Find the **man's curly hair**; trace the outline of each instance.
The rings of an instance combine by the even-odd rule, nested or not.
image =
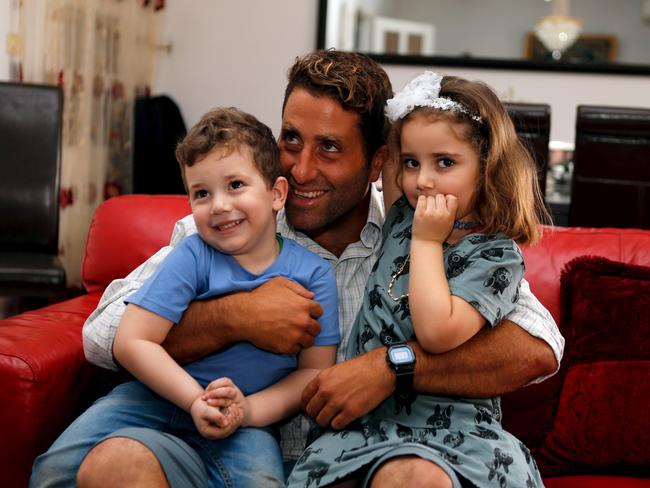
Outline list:
[[[388,122],[384,114],[385,102],[393,96],[391,83],[385,71],[377,62],[362,54],[335,50],[318,50],[297,59],[288,72],[288,84],[286,88],[283,105],[283,112],[290,94],[297,88],[303,88],[314,96],[324,96],[334,99],[345,109],[359,114],[359,125],[363,139],[366,159],[370,162],[378,148],[386,144],[388,129]]]

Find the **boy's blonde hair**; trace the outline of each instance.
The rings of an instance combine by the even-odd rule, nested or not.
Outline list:
[[[176,147],[175,155],[181,167],[184,182],[185,184],[185,167],[190,167],[217,147],[225,148],[229,153],[247,147],[250,151],[255,165],[260,172],[269,188],[273,187],[276,180],[281,174],[281,169],[277,144],[270,128],[251,115],[236,108],[217,108],[205,114]]]
[[[502,231],[519,243],[535,243],[541,236],[540,223],[550,223],[550,218],[543,201],[536,173],[537,169],[531,155],[518,138],[511,120],[505,108],[491,88],[482,82],[472,81],[453,76],[445,76],[442,80],[439,96],[454,100],[481,118],[481,122],[474,121],[466,114],[452,110],[444,111],[426,107],[418,107],[392,125],[389,140],[394,157],[393,164],[399,164],[397,175],[399,185],[402,168],[397,159],[401,151],[400,136],[403,124],[415,116],[423,116],[432,121],[445,120],[458,125],[462,137],[475,148],[479,156],[480,165],[479,180],[472,204],[474,212],[484,227],[484,232],[490,234]]]

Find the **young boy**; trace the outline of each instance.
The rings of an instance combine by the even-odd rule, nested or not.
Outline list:
[[[250,115],[233,108],[220,108],[207,113],[178,146],[176,150],[198,234],[187,237],[165,260],[157,271],[138,292],[128,298],[128,305],[115,338],[114,357],[138,379],[152,390],[181,409],[180,415],[191,418],[200,436],[191,427],[191,422],[173,432],[199,452],[204,464],[213,463],[212,453],[231,445],[218,440],[237,434],[239,427],[266,427],[298,412],[302,390],[320,370],[334,364],[339,335],[337,293],[334,272],[326,261],[290,240],[276,235],[276,214],[284,205],[288,187],[287,180],[281,176],[277,145],[269,128]],[[320,320],[321,331],[314,341],[314,347],[303,350],[298,356],[277,354],[261,350],[249,343],[239,343],[181,367],[160,347],[170,330],[179,320],[191,301],[253,288],[279,275],[292,279],[311,291],[324,310]],[[281,453],[277,448],[278,484],[283,482]],[[168,424],[162,430],[176,427]]]

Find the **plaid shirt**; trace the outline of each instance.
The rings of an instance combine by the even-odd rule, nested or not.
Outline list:
[[[278,215],[277,230],[284,236],[292,239],[327,260],[335,268],[339,300],[339,321],[341,332],[341,342],[338,348],[337,361],[343,360],[356,315],[361,305],[366,282],[381,247],[382,228],[384,216],[382,196],[373,185],[367,223],[361,231],[360,240],[349,245],[339,257],[332,254],[304,234],[293,229],[287,222],[283,210]],[[165,257],[183,238],[197,231],[191,214],[177,222],[174,229],[170,245],[163,248],[123,279],[115,280],[107,287],[96,309],[88,318],[83,329],[84,350],[88,361],[107,369],[118,370],[111,353],[114,335],[125,308],[124,299],[139,288],[154,272]],[[514,311],[506,317],[519,325],[532,335],[546,341],[553,350],[559,365],[563,353],[564,341],[551,315],[532,294],[526,281],[522,280],[519,300]],[[299,414],[281,428],[282,448],[285,459],[297,459],[304,448],[311,421]],[[543,381],[544,377],[534,381]]]

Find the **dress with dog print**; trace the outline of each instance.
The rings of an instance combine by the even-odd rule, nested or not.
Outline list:
[[[440,397],[426,394],[415,394],[407,402],[396,401],[392,395],[371,412],[341,431],[327,431],[310,444],[297,462],[288,482],[289,488],[324,486],[352,475],[363,479],[369,468],[379,459],[383,462],[391,456],[416,455],[434,462],[450,473],[455,486],[499,487],[543,487],[542,481],[534,460],[526,446],[501,427],[500,398],[477,399]],[[367,283],[363,305],[357,317],[347,351],[348,358],[399,342],[416,340],[410,317],[408,298],[409,255],[413,210],[402,196],[389,210],[384,227],[383,248]],[[452,245],[445,245],[444,255],[445,267],[451,293],[465,299],[485,317],[487,324],[494,325],[513,309],[518,297],[518,287],[524,271],[522,255],[516,243],[503,234],[490,236],[480,233],[471,233]],[[393,284],[390,295],[387,290],[393,276]]]

